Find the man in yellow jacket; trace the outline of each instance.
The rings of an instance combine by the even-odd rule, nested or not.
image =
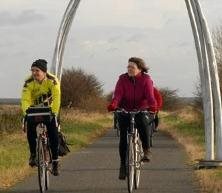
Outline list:
[[[21,105],[24,117],[27,110],[30,106],[50,106],[54,115],[53,118],[45,123],[47,127],[50,142],[50,146],[52,153],[52,171],[55,176],[59,175],[58,164],[58,130],[56,118],[59,112],[61,99],[60,84],[57,78],[53,75],[47,72],[47,61],[43,59],[39,59],[32,63],[31,69],[32,75],[26,80],[22,90]],[[36,136],[37,138],[36,129],[37,123],[31,119],[27,119],[27,136],[30,150],[30,154],[29,165],[33,167],[36,165]]]

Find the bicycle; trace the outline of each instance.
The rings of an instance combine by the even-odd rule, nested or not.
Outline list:
[[[137,128],[135,126],[135,116],[140,113],[143,113],[148,114],[148,111],[126,111],[123,109],[119,110],[114,111],[117,113],[122,113],[129,114],[130,116],[130,126],[128,130],[127,137],[127,149],[126,162],[127,180],[128,192],[131,193],[132,193],[134,186],[136,190],[137,189],[139,188],[140,178],[142,162],[143,153],[142,142],[141,142]]]
[[[51,119],[52,115],[51,108],[49,107],[30,107],[27,111],[27,119],[32,118],[38,121],[38,124],[36,128],[37,134],[37,139],[36,152],[37,158],[38,176],[38,180],[40,191],[41,193],[45,193],[48,190],[49,186],[49,173],[52,173],[51,165],[52,161],[52,156],[51,151],[49,145],[49,139],[48,137],[46,125],[44,124],[44,120]]]

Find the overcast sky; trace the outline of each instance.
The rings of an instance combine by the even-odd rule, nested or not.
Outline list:
[[[82,0],[73,23],[66,46],[64,58],[64,68],[79,67],[90,73],[94,73],[103,84],[104,91],[107,93],[113,89],[120,74],[125,72],[128,58],[132,56],[136,56],[144,58],[150,68],[150,74],[155,83],[159,87],[168,87],[172,89],[179,89],[180,96],[192,96],[198,77],[198,68],[192,33],[185,5],[184,0],[154,0],[150,1],[144,0]],[[49,68],[51,62],[58,30],[63,14],[68,4],[69,0],[0,0],[0,59],[1,63],[0,78],[0,97],[20,97],[21,90],[24,80],[30,73],[30,65],[35,59],[44,58],[49,61]],[[222,0],[200,0],[211,30],[222,23]]]

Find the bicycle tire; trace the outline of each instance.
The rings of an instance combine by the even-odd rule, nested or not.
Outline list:
[[[132,193],[134,185],[134,174],[135,170],[134,163],[135,159],[134,154],[134,150],[133,139],[132,135],[128,135],[128,141],[127,156],[126,155],[127,159],[126,158],[127,162],[127,165],[126,163],[127,169],[127,178],[128,192],[131,193]]]
[[[48,190],[50,185],[49,178],[49,173],[50,173],[49,169],[49,165],[51,161],[51,157],[50,150],[48,146],[48,144],[43,146],[45,147],[45,150],[46,156],[45,156],[47,163],[46,171],[45,176],[45,184],[46,190]]]
[[[151,125],[150,136],[150,146],[153,147],[153,142],[154,128],[155,126],[152,122],[151,124],[150,127]]]
[[[50,185],[49,180],[49,171],[47,170],[45,174],[45,189],[48,190]]]
[[[153,147],[153,136],[150,136],[150,146]]]
[[[45,180],[46,174],[46,169],[45,165],[44,160],[45,159],[43,146],[42,141],[42,139],[39,135],[38,140],[37,148],[38,152],[37,155],[38,155],[37,159],[38,165],[38,178],[40,191],[41,193],[45,193],[46,189],[46,178]]]
[[[141,168],[142,150],[142,144],[139,138],[139,136],[137,133],[137,139],[135,145],[135,166],[134,181],[134,185],[135,189],[138,189],[139,187],[140,182]]]
[[[117,123],[116,127],[116,131],[117,137],[120,137],[120,131],[118,123]]]

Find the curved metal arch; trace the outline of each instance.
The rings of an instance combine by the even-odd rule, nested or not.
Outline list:
[[[62,71],[62,64],[63,56],[65,48],[66,41],[74,18],[75,14],[80,2],[80,0],[70,0],[70,1],[65,12],[61,23],[60,26],[58,34],[54,51],[51,69],[52,73],[54,73],[61,81]]]
[[[202,90],[203,99],[203,103],[207,104],[211,103],[211,105],[204,109],[205,121],[205,131],[206,151],[205,160],[214,160],[214,129],[216,132],[216,159],[222,161],[222,122],[221,99],[220,86],[218,74],[217,64],[214,51],[212,38],[209,29],[206,19],[204,15],[200,4],[198,0],[185,0],[187,7],[191,20],[194,20],[195,25],[192,26],[194,34],[198,32],[198,39],[195,43],[199,42],[201,48],[202,60],[202,64],[204,71],[204,78],[210,78],[210,85],[206,83],[206,80],[202,80],[202,84],[205,84],[205,89]],[[210,99],[208,94],[210,91]],[[211,116],[213,112],[213,117]]]
[[[199,71],[201,87],[202,93],[205,93],[202,97],[204,113],[204,117],[205,131],[206,135],[205,136],[206,154],[205,159],[209,160],[213,160],[214,158],[214,129],[213,99],[212,94],[211,79],[209,71],[209,65],[207,61],[206,49],[205,45],[204,38],[201,27],[201,24],[199,19],[197,10],[195,6],[194,1],[190,2],[190,0],[185,0],[185,1],[190,19],[192,29],[195,42],[196,49],[199,67]]]
[[[203,98],[205,121],[205,128],[206,150],[206,160],[214,160],[214,123],[215,123],[217,135],[217,153],[216,155],[217,159],[222,161],[222,123],[221,100],[220,88],[219,82],[217,66],[211,35],[208,27],[207,22],[203,13],[200,5],[199,0],[185,0],[194,36],[199,66],[199,72],[200,76]],[[77,9],[80,2],[80,0],[70,0],[67,8],[64,14],[59,30],[55,48],[52,62],[52,66],[51,70],[61,81],[62,71],[62,63],[65,46],[68,34]]]

